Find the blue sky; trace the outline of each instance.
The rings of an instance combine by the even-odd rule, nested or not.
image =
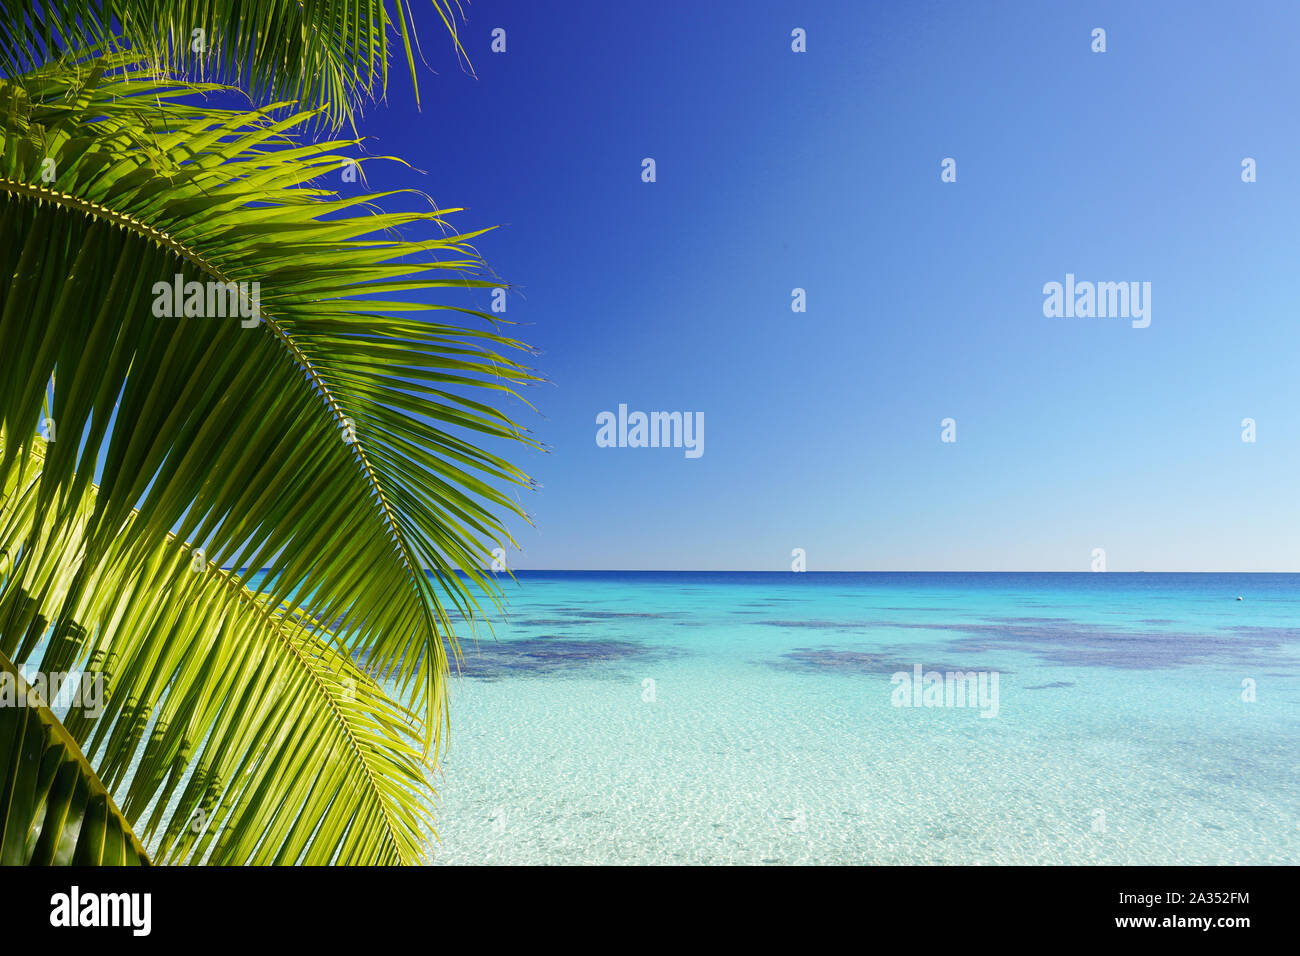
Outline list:
[[[386,103],[369,108],[360,126],[372,153],[401,155],[425,173],[371,164],[371,187],[418,186],[444,206],[468,206],[454,221],[466,229],[501,224],[477,246],[498,273],[517,286],[506,313],[542,354],[534,361],[552,383],[529,392],[540,413],[516,409],[551,451],[519,457],[544,487],[524,499],[536,527],[517,523],[516,569],[789,569],[793,547],[806,549],[808,570],[1089,570],[1094,548],[1105,548],[1108,570],[1300,570],[1300,387],[1296,380],[1300,223],[1300,8],[1293,4],[1168,3],[630,3],[473,1],[463,33],[477,76],[461,71],[427,5],[417,2],[427,71],[421,73],[422,112],[415,114],[406,77],[395,66]],[[1043,286],[1070,273],[1082,280],[1151,282],[1151,326],[1138,330],[1121,318],[1045,318]],[[632,410],[704,412],[705,450],[597,447],[596,415],[624,403]],[[1256,159],[1258,182],[1242,183],[1242,158]],[[492,29],[506,29],[506,53],[490,52]],[[943,158],[956,159],[957,182],[940,182]],[[793,28],[806,29],[807,53],[791,52]],[[791,312],[793,288],[806,289],[807,312]],[[941,442],[941,420],[956,420],[957,442]],[[641,181],[642,158],[655,158],[657,182]],[[1093,28],[1106,29],[1106,53],[1091,52]],[[1257,441],[1241,441],[1245,417],[1256,420]]]

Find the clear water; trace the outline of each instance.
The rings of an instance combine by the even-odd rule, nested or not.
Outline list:
[[[1300,575],[1157,574],[520,573],[508,590],[508,618],[464,646],[464,670],[453,682],[451,736],[436,782],[440,797],[435,863],[608,863],[1295,864],[1300,855]],[[997,672],[997,716],[988,707],[896,706],[891,675],[920,665],[927,671]]]

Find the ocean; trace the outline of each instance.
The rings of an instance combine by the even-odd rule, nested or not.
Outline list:
[[[502,580],[507,612],[474,639],[462,634],[463,662],[452,682],[450,734],[435,781],[439,795],[434,864],[1296,864],[1300,852],[1300,574],[519,572]]]

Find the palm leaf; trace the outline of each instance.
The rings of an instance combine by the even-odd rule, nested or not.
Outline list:
[[[436,677],[447,663],[439,633],[451,630],[438,593],[468,614],[478,607],[469,584],[491,591],[494,583],[479,570],[508,537],[495,511],[523,512],[501,486],[529,484],[520,470],[465,437],[532,442],[509,418],[469,392],[506,396],[534,375],[498,350],[522,347],[494,331],[385,315],[438,308],[428,303],[355,297],[498,284],[481,277],[466,235],[417,240],[363,238],[413,223],[443,224],[442,213],[359,214],[379,197],[337,198],[300,184],[346,165],[329,143],[296,148],[278,132],[304,116],[272,125],[257,115],[169,112],[175,91],[135,76],[111,78],[96,69],[87,75],[45,74],[26,88],[0,87],[0,112],[19,112],[7,131],[0,177],[0,353],[15,372],[0,383],[0,421],[8,438],[0,463],[1,477],[38,421],[48,382],[57,379],[51,412],[61,433],[84,439],[55,443],[47,461],[43,514],[66,514],[52,492],[76,478],[84,488],[99,457],[101,491],[86,531],[88,563],[98,562],[134,507],[142,512],[131,533],[143,554],[169,532],[202,543],[220,567],[276,567],[261,587],[275,606],[296,595],[315,621],[346,621],[350,640],[378,672],[393,672],[434,717],[442,700]],[[232,319],[154,317],[151,290],[176,272],[191,280],[260,281],[262,324],[251,329]],[[58,182],[38,185],[42,158],[57,156]]]
[[[17,660],[84,661],[111,676],[110,720],[67,722],[162,859],[260,861],[410,859],[424,819],[416,806],[400,822],[374,823],[402,794],[419,791],[412,755],[378,748],[372,786],[347,789],[371,811],[366,827],[334,795],[349,771],[338,762],[322,767],[312,741],[331,735],[324,710],[347,710],[326,690],[314,706],[292,704],[295,695],[356,671],[358,739],[388,744],[412,734],[435,746],[445,714],[447,659],[456,648],[446,599],[462,617],[477,611],[476,592],[495,588],[481,568],[508,536],[497,512],[523,513],[508,491],[528,478],[478,441],[536,443],[492,404],[535,376],[504,353],[523,347],[475,312],[483,327],[419,318],[428,289],[491,286],[465,234],[403,240],[401,227],[447,228],[443,212],[380,214],[376,196],[340,198],[313,183],[350,161],[335,151],[355,141],[300,146],[289,134],[311,114],[280,119],[195,105],[203,85],[157,80],[120,57],[88,64],[58,63],[0,87],[4,145],[0,176],[0,486],[14,498],[1,546],[14,562],[0,593],[0,650]],[[159,318],[153,314],[154,286],[180,273],[184,281],[261,282],[261,323],[251,329],[230,318]],[[35,430],[51,381],[58,435],[34,473]],[[188,815],[209,805],[224,814],[209,831],[190,836]],[[390,677],[418,718],[381,697],[380,677]],[[219,567],[270,567],[257,587]],[[183,540],[204,546],[203,574],[184,571],[194,552]],[[43,182],[44,159],[54,159],[56,179]]]
[[[0,865],[149,865],[149,857],[77,744],[55,716],[33,692],[14,663],[0,653],[0,685],[14,694],[14,701],[0,702]]]
[[[418,101],[411,0],[395,0],[395,25],[383,0],[275,0],[253,4],[245,0],[44,0],[20,3],[6,1],[0,4],[0,71],[14,77],[73,51],[92,46],[131,50],[159,73],[183,76],[197,75],[240,86],[258,101],[290,99],[304,109],[324,108],[324,115],[336,127],[351,118],[364,101],[384,95],[392,34],[397,32]],[[457,29],[460,0],[429,0],[455,44],[458,57],[466,55]]]
[[[396,702],[327,634],[323,637],[291,608],[272,608],[241,586],[233,575],[194,560],[192,548],[172,538],[132,571],[111,549],[97,579],[84,586],[82,603],[69,605],[69,583],[81,561],[81,534],[55,535],[37,522],[40,472],[45,445],[38,440],[29,461],[14,471],[0,508],[0,541],[22,541],[25,551],[0,586],[0,638],[21,633],[19,653],[46,674],[85,673],[100,677],[105,698],[89,710],[83,702],[70,707],[58,732],[79,740],[158,862],[265,863],[279,862],[408,863],[419,860],[431,825],[432,790],[418,742],[419,720]],[[114,608],[108,623],[92,631],[84,626],[104,595]],[[93,511],[93,486],[76,513],[84,520]]]

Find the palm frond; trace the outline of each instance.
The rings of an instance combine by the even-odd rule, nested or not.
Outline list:
[[[71,586],[83,564],[81,526],[59,535],[40,523],[38,500],[45,444],[38,440],[23,467],[14,470],[0,505],[0,542],[22,542],[0,587],[0,641],[42,674],[93,674],[102,694],[71,704],[57,732],[79,742],[158,863],[410,863],[419,860],[432,825],[432,792],[419,742],[420,719],[390,698],[329,632],[321,632],[292,607],[272,607],[242,586],[234,576],[196,557],[192,547],[171,537],[144,561],[132,565],[114,544],[91,580],[74,590]],[[93,485],[76,511],[82,526],[93,511]]]
[[[311,114],[273,121],[263,114],[195,108],[190,97],[204,86],[156,79],[115,56],[89,66],[61,63],[0,87],[4,143],[0,182],[0,484],[6,487],[30,456],[48,385],[55,382],[50,412],[59,429],[32,493],[32,534],[58,538],[67,557],[42,567],[64,594],[52,618],[0,633],[0,651],[30,650],[39,627],[80,648],[105,648],[105,633],[164,625],[145,604],[184,558],[175,541],[195,542],[213,567],[270,568],[250,596],[273,614],[285,607],[319,644],[335,631],[371,674],[391,677],[434,746],[445,712],[447,652],[456,650],[449,609],[472,616],[478,592],[496,587],[481,569],[509,537],[498,513],[524,514],[507,489],[529,485],[526,475],[478,442],[535,442],[493,403],[536,377],[507,354],[524,346],[499,332],[491,316],[469,313],[482,327],[403,316],[440,307],[421,300],[379,298],[453,287],[492,287],[465,234],[404,241],[396,230],[422,225],[446,229],[445,212],[379,213],[379,196],[338,197],[314,183],[352,161],[336,151],[356,141],[299,145],[290,136]],[[260,282],[260,322],[253,328],[233,317],[156,317],[155,289],[178,275],[186,282]],[[234,626],[230,602],[192,583],[191,604],[166,605],[187,626]],[[17,547],[16,582],[49,553],[29,542]],[[146,731],[126,720],[119,754]],[[48,608],[49,585],[42,583],[26,600]],[[48,158],[57,172],[50,183],[41,178]],[[85,497],[98,471],[99,493]]]
[[[335,128],[351,118],[365,100],[382,96],[387,86],[388,61],[398,36],[419,103],[412,0],[395,0],[392,18],[383,0],[308,0],[250,3],[244,0],[41,0],[20,3],[0,2],[0,71],[12,78],[76,50],[99,45],[110,51],[130,49],[159,73],[212,79],[239,86],[260,102],[290,100],[303,109],[325,108],[325,115]],[[464,13],[458,0],[429,0],[452,40],[459,59],[466,58],[457,23]]]
[[[0,702],[0,865],[149,865],[149,857],[77,744],[8,658],[0,653],[0,688],[14,699]]]

